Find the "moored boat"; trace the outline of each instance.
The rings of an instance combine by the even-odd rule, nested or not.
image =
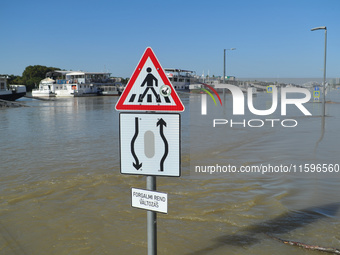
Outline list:
[[[54,80],[50,78],[46,78],[42,80],[41,80],[39,84],[39,88],[37,89],[33,89],[32,92],[32,97],[54,97],[56,96],[55,91],[55,80]]]
[[[189,91],[190,89],[190,85],[193,84],[197,83],[197,79],[194,74],[196,73],[193,71],[179,69],[169,68],[165,68],[164,70],[168,78],[173,86],[176,90],[177,91]]]
[[[70,97],[89,96],[102,95],[102,93],[106,88],[110,88],[110,93],[111,95],[115,94],[118,95],[120,94],[111,77],[110,78],[110,73],[103,72],[99,72],[63,71],[55,70],[57,71],[50,72],[46,74],[46,78],[41,81],[39,85],[39,89],[32,91],[32,97],[54,97],[52,96],[60,97]]]
[[[26,95],[26,86],[24,85],[10,85],[8,90],[7,85],[7,77],[0,77],[0,99],[4,100],[13,101],[14,101]]]

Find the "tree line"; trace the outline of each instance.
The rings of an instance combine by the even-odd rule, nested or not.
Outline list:
[[[42,65],[38,65],[30,66],[32,65],[28,66],[27,66],[22,74],[22,76],[12,75],[0,75],[1,76],[6,76],[8,77],[7,81],[8,85],[15,84],[26,85],[26,87],[27,91],[31,91],[32,89],[37,88],[41,80],[45,78],[47,72],[50,72],[56,70],[61,70],[60,68],[43,66]]]

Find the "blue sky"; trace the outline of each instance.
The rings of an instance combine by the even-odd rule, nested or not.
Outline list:
[[[323,77],[323,67],[324,31],[310,32],[311,27],[328,26],[327,77],[340,77],[340,0],[262,0],[184,1],[159,1],[71,0],[48,1],[44,0],[3,0],[1,4],[0,27],[1,34],[0,49],[0,74],[12,74],[21,75],[27,65],[43,65],[57,67],[68,70],[101,71],[110,71],[113,76],[130,77],[147,46],[152,47],[163,68],[172,67],[193,70],[198,74],[223,75],[223,49],[236,48],[236,51],[227,51],[227,74],[239,77],[259,77],[288,78]]]

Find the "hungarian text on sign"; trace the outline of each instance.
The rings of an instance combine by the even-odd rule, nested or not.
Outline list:
[[[166,193],[163,193],[159,192],[140,189],[133,188],[131,189],[132,203],[132,207],[148,210],[153,211],[164,213],[167,213],[168,209],[168,198]]]

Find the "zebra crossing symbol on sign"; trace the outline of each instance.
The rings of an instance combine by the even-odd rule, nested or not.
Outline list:
[[[184,107],[178,96],[157,59],[151,48],[147,48],[123,92],[116,105],[116,110],[129,111],[162,111],[179,112],[184,111]]]

